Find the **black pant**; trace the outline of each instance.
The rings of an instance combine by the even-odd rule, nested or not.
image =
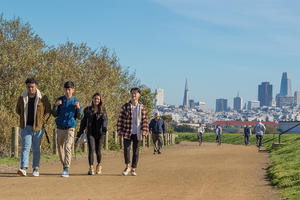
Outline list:
[[[135,134],[133,135],[131,135],[130,139],[124,139],[124,154],[125,164],[129,164],[130,162],[130,157],[131,143],[132,140],[133,144],[133,150],[132,159],[132,163],[131,167],[136,169],[139,157],[139,143],[140,143],[137,138],[137,135]]]
[[[101,151],[104,140],[104,134],[102,134],[98,136],[96,136],[88,134],[87,137],[88,141],[89,159],[89,165],[93,165],[94,161],[94,153],[96,149],[96,153],[98,165],[101,161],[102,155],[101,156]]]
[[[262,143],[263,135],[256,135],[257,142],[257,146],[260,147],[261,147]]]

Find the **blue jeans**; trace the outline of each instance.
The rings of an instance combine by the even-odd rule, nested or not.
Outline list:
[[[35,132],[33,131],[33,127],[27,125],[25,129],[21,129],[21,141],[22,145],[21,160],[21,168],[28,168],[29,162],[29,158],[31,146],[32,146],[33,158],[32,168],[35,169],[35,168],[39,168],[40,158],[40,149],[41,141],[43,134],[43,130],[40,130]]]
[[[221,134],[217,134],[216,139],[217,143],[220,145],[221,144],[221,140],[222,136]]]
[[[249,143],[250,135],[246,134],[244,135],[245,141],[245,145],[249,145]]]

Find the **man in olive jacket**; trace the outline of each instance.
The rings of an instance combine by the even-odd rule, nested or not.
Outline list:
[[[27,90],[19,97],[16,108],[16,112],[20,117],[21,139],[22,146],[21,161],[21,166],[17,173],[21,176],[26,176],[26,170],[28,167],[30,150],[32,144],[33,160],[32,166],[33,170],[33,176],[39,176],[39,172],[38,172],[40,160],[40,148],[44,125],[50,117],[51,111],[51,105],[46,95],[40,92],[37,88],[38,82],[33,78],[28,78],[25,83],[27,88]]]

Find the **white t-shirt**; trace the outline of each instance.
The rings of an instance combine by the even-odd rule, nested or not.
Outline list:
[[[132,134],[137,134],[137,118],[138,106],[132,106],[132,124],[133,122],[132,127]]]
[[[198,127],[198,135],[201,134],[203,134],[205,132],[205,128],[203,127]]]

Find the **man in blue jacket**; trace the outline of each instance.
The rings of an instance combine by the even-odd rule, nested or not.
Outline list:
[[[160,115],[158,111],[155,115],[155,118],[151,120],[149,127],[150,134],[152,134],[152,136],[154,147],[154,154],[156,153],[161,154],[161,152],[163,141],[164,136],[166,132],[165,124],[163,119],[160,118]]]
[[[69,177],[69,168],[71,163],[72,153],[72,145],[74,141],[74,134],[77,123],[76,119],[83,119],[83,112],[79,100],[72,95],[74,91],[74,83],[71,81],[67,81],[64,85],[65,96],[57,98],[54,106],[52,112],[53,116],[56,117],[57,133],[57,143],[60,160],[63,166],[62,177]]]

